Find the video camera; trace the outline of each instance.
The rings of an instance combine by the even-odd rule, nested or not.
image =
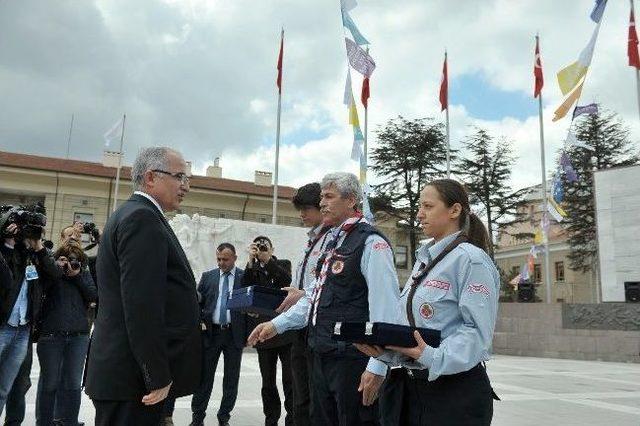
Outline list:
[[[99,230],[95,224],[91,222],[87,222],[83,224],[83,228],[82,232],[90,235],[92,239],[95,243],[99,243],[100,235],[100,234]]]
[[[14,238],[18,240],[27,239],[40,240],[47,222],[46,215],[46,209],[42,201],[35,204],[26,206],[4,205],[0,207],[0,235],[4,238]],[[7,227],[14,223],[17,227],[17,233],[14,234],[7,232]]]

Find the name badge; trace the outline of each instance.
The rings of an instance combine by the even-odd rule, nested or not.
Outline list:
[[[34,280],[39,278],[38,273],[35,266],[31,264],[26,267],[25,274],[25,276],[26,280]]]

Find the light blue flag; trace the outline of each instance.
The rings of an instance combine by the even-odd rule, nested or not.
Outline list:
[[[364,141],[364,137],[361,130],[359,126],[353,126],[354,139],[352,147],[351,159],[355,161],[359,161],[362,156],[362,152]]]
[[[595,3],[596,3],[590,15],[590,17],[594,22],[599,23],[603,15],[607,2],[607,0],[596,0]]]
[[[373,214],[370,208],[370,206],[368,198],[368,194],[363,190],[363,215],[368,222],[372,225],[375,225],[374,221],[375,219]]]
[[[351,33],[356,43],[361,46],[370,44],[366,39],[360,32],[352,19],[347,11],[342,11],[343,26],[347,28]]]

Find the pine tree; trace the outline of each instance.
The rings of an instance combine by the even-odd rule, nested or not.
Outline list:
[[[571,250],[568,257],[570,261],[569,267],[573,270],[578,270],[585,272],[593,270],[597,259],[597,235],[595,215],[594,186],[593,172],[618,166],[626,166],[638,163],[638,153],[629,139],[629,132],[616,114],[604,110],[599,113],[582,117],[575,125],[574,133],[577,139],[591,146],[594,150],[590,150],[580,147],[571,147],[566,152],[579,179],[575,182],[570,182],[563,175],[564,195],[563,206],[568,215],[563,222],[568,233],[568,240]]]
[[[383,211],[398,219],[398,225],[407,229],[410,237],[410,250],[412,262],[415,262],[415,252],[421,231],[416,217],[418,212],[420,192],[429,181],[446,176],[446,138],[443,125],[430,118],[422,119],[408,119],[398,116],[398,118],[389,120],[384,127],[377,131],[378,146],[372,151],[371,157],[373,161],[372,170],[383,179],[383,183],[375,186],[376,196],[371,199],[372,210]]]
[[[470,195],[470,202],[482,210],[478,213],[486,218],[487,226],[491,240],[489,248],[489,254],[493,259],[494,255],[493,237],[499,229],[505,229],[510,225],[521,219],[522,214],[518,212],[517,208],[524,203],[524,190],[512,192],[509,182],[511,175],[511,169],[515,159],[512,154],[511,142],[505,139],[498,141],[491,137],[487,131],[477,128],[475,133],[468,137],[464,142],[466,155],[461,157],[457,163],[458,174],[463,178]]]

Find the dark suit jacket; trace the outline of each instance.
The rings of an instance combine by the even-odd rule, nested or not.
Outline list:
[[[197,290],[201,297],[200,305],[201,307],[201,319],[205,324],[209,332],[212,330],[213,314],[219,298],[220,270],[219,268],[204,272],[198,285]],[[231,329],[235,346],[240,349],[244,348],[247,337],[246,314],[234,310],[230,311],[231,321]],[[237,267],[235,270],[233,289],[238,289],[242,287],[243,277],[243,270]]]
[[[172,382],[170,397],[189,395],[195,391],[200,381],[201,349],[199,310],[194,276],[179,242],[163,215],[151,201],[140,195],[134,195],[111,215],[105,226],[97,258],[98,295],[100,304],[91,341],[87,364],[86,391],[91,398],[97,400],[138,400],[149,391],[164,387]]]

